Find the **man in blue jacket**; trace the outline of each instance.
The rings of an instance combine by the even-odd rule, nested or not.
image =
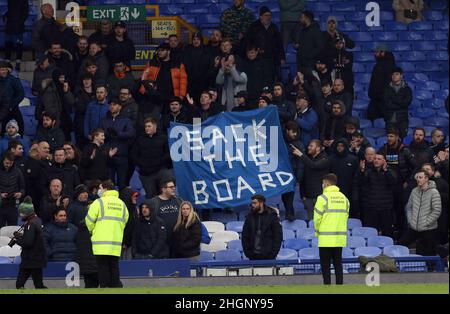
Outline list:
[[[309,104],[309,100],[307,96],[303,95],[298,95],[296,101],[296,111],[297,109],[296,121],[300,129],[300,139],[305,147],[307,147],[312,139],[319,139],[318,117],[314,109],[310,108]]]
[[[4,134],[6,123],[14,118],[18,123],[19,129],[24,130],[24,124],[22,115],[19,109],[19,105],[24,98],[24,90],[22,85],[20,79],[17,78],[11,75],[10,65],[8,62],[2,61],[0,64],[0,85],[4,93],[3,98],[5,96],[4,103],[9,106],[8,114],[0,123],[4,122],[3,123],[2,128],[0,132]]]
[[[96,86],[96,96],[97,100],[88,104],[87,107],[85,116],[84,121],[84,136],[91,140],[90,135],[93,130],[99,127],[99,124],[102,119],[105,118],[109,108],[108,105],[108,100],[107,98],[108,94],[106,86],[102,85]]]
[[[132,124],[131,120],[121,113],[122,106],[118,100],[111,100],[109,107],[109,111],[105,118],[100,121],[100,128],[105,130],[106,139],[105,144],[114,149],[117,149],[117,152],[112,159],[111,172],[111,178],[119,187],[120,191],[128,185],[127,178],[129,145],[135,137],[136,132]]]

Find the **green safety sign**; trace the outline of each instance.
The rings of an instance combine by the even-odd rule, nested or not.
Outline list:
[[[121,5],[114,6],[87,6],[87,17],[88,21],[98,21],[104,19],[108,19],[112,21],[145,21],[147,13],[145,6],[131,5],[127,6]]]

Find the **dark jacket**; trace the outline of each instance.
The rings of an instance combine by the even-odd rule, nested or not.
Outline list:
[[[131,93],[132,91],[133,93],[136,86],[135,80],[133,75],[129,69],[124,73],[122,74],[112,73],[109,75],[106,81],[107,86],[108,90],[108,94],[111,99],[119,97],[120,89],[125,87],[130,89]]]
[[[156,173],[164,168],[170,168],[171,164],[171,161],[169,152],[167,136],[162,133],[158,132],[151,137],[148,135],[143,135],[138,138],[137,139],[131,151],[131,158],[134,164],[139,167],[140,174],[144,176],[149,176]]]
[[[53,220],[54,216],[54,215],[59,207],[56,204],[57,200],[52,198],[50,194],[47,194],[47,195],[43,197],[40,203],[39,210],[39,218],[41,218],[42,222],[44,225],[51,222]],[[64,198],[68,197],[66,196],[61,195],[61,202]]]
[[[60,56],[57,58],[49,53],[47,53],[49,60],[50,64],[54,64],[56,68],[59,68],[65,75],[66,80],[69,82],[72,89],[75,85],[76,73],[74,67],[73,58],[70,52],[64,49],[63,49]]]
[[[388,86],[391,81],[392,73],[395,66],[395,59],[394,55],[390,52],[385,52],[385,57],[376,58],[376,63],[373,69],[370,82],[369,87],[368,95],[371,100],[382,101],[383,93]]]
[[[322,194],[322,179],[325,175],[329,173],[330,163],[329,159],[325,152],[320,152],[316,157],[312,158],[303,153],[301,159],[305,166],[304,184],[301,190],[301,196],[308,198],[315,198],[321,194]]]
[[[121,102],[122,106],[121,113],[126,117],[131,120],[133,127],[136,128],[138,119],[138,115],[139,107],[138,105],[133,98],[131,98],[124,102]]]
[[[308,68],[313,69],[315,62],[322,51],[324,47],[324,42],[322,34],[320,30],[320,26],[317,22],[313,22],[309,27],[302,28],[297,34],[297,38],[295,42],[299,44],[299,48],[297,52],[297,63],[299,68]]]
[[[75,240],[78,229],[76,226],[67,222],[61,223],[52,222],[44,226],[44,235],[46,247],[47,254],[49,261],[74,261],[75,257],[76,247]]]
[[[53,179],[58,179],[62,182],[63,186],[63,194],[71,196],[76,187],[81,183],[77,168],[73,165],[67,162],[61,164],[54,162],[49,162],[44,165],[43,174],[40,181],[44,191]]]
[[[335,47],[335,43],[337,38],[343,38],[345,42],[345,46],[347,49],[351,49],[355,48],[355,43],[348,35],[337,30],[336,33],[338,34],[331,35],[328,31],[324,31],[322,32],[324,40],[324,48],[323,50],[324,54],[328,53],[334,49]]]
[[[65,140],[65,136],[63,132],[60,128],[55,126],[50,129],[47,129],[42,126],[39,126],[35,137],[35,140],[39,142],[41,141],[45,141],[49,144],[50,148],[50,151],[54,151],[56,148],[64,146],[63,145]]]
[[[285,136],[285,140],[287,148],[289,154],[289,158],[293,172],[294,175],[297,180],[302,184],[304,176],[304,165],[300,158],[292,153],[292,150],[291,145],[295,146],[299,150],[304,153],[305,149],[303,143],[298,139],[292,141],[288,140]]]
[[[52,75],[54,70],[56,68],[54,64],[50,64],[48,68],[44,70],[43,71],[40,67],[36,67],[33,74],[32,89],[32,93],[37,96],[39,93],[42,87],[42,82],[47,79],[52,79],[53,75]]]
[[[42,174],[42,170],[45,164],[44,162],[40,160],[34,159],[30,157],[27,160],[23,169],[23,175],[25,180],[26,194],[32,198],[35,209],[36,214],[39,216],[40,201],[43,196],[40,185],[35,183],[40,180]]]
[[[211,56],[209,51],[206,46],[201,45],[201,46],[197,48],[192,46],[188,46],[183,55],[183,64],[185,65],[186,71],[188,78],[188,91],[191,96],[197,101],[199,98],[201,92],[209,88],[208,80],[204,79],[207,77],[210,65],[211,65]]]
[[[349,92],[353,92],[354,78],[353,69],[352,71],[353,63],[353,53],[348,51],[344,49],[340,50],[334,48],[330,55],[330,69],[333,69],[335,72],[335,79],[342,79],[345,84],[345,90]]]
[[[282,128],[288,121],[294,120],[296,111],[295,112],[295,107],[293,103],[286,99],[284,95],[279,97],[274,97],[273,102],[273,104],[277,106],[279,116]]]
[[[411,162],[414,166],[414,170],[418,170],[426,163],[434,163],[434,152],[429,146],[428,142],[424,140],[423,142],[417,143],[414,141],[410,142],[409,149],[412,155],[411,160]]]
[[[302,112],[298,110],[296,120],[295,120],[298,125],[300,129],[300,138],[304,146],[307,147],[312,139],[319,139],[318,118],[317,113],[312,108],[308,107],[307,111]]]
[[[192,119],[188,112],[186,112],[183,107],[179,114],[175,116],[172,112],[165,114],[161,117],[161,129],[164,134],[168,134],[165,131],[169,129],[171,121],[172,122],[187,124],[192,123]]]
[[[251,260],[275,259],[277,256],[281,246],[283,236],[281,223],[277,212],[272,207],[265,206],[264,210],[262,214],[251,212],[247,215],[242,232],[242,244],[245,255]],[[259,242],[259,248],[254,245]],[[258,237],[258,230],[260,230],[260,237]]]
[[[0,84],[3,90],[5,99],[5,103],[9,105],[9,111],[12,111],[18,108],[19,104],[21,103],[24,98],[24,90],[22,85],[20,79],[17,78],[9,74],[5,77],[0,77]]]
[[[374,166],[365,170],[361,177],[362,181],[361,180],[360,184],[366,186],[370,192],[367,195],[367,207],[363,210],[372,211],[378,211],[393,210],[393,191],[397,180],[392,170],[388,168],[386,172],[382,169],[376,169]]]
[[[42,54],[49,48],[46,43],[43,39],[42,36],[43,30],[45,26],[51,23],[56,23],[55,19],[53,18],[49,19],[42,17],[40,19],[36,21],[33,25],[32,38],[32,47],[36,55]]]
[[[200,255],[201,233],[201,223],[199,220],[195,219],[193,223],[187,229],[185,224],[180,225],[178,229],[173,231],[171,240],[172,246],[172,250],[174,257],[179,258],[187,258],[194,257]]]
[[[102,180],[107,180],[110,176],[108,164],[110,162],[109,153],[109,148],[104,145],[99,148],[96,144],[92,143],[87,144],[83,152],[81,160],[81,170],[83,181],[97,179]],[[94,159],[90,159],[95,148],[96,152]]]
[[[134,230],[136,224],[138,219],[137,205],[132,202],[132,197],[134,192],[131,187],[126,187],[121,190],[119,194],[119,198],[124,202],[128,210],[129,214],[129,218],[127,222],[124,230],[123,243],[126,247],[132,247],[132,242]]]
[[[98,268],[97,267],[97,262],[96,258],[93,254],[92,249],[91,235],[84,222],[81,222],[78,226],[78,231],[75,240],[76,246],[75,261],[79,264],[80,268],[80,274],[90,274],[97,273]]]
[[[105,54],[104,51],[99,51],[93,58],[95,59],[96,67],[97,65],[96,80],[100,83],[101,83],[105,84],[108,77],[110,71],[108,59]],[[83,61],[79,70],[80,73],[84,72],[86,68],[86,64],[90,57],[86,57]]]
[[[3,207],[10,206],[14,206],[16,200],[12,194],[19,192],[24,196],[25,192],[25,183],[23,175],[21,171],[17,168],[13,166],[8,170],[5,169],[3,165],[0,165],[0,193],[8,193],[8,197],[6,199],[2,199],[0,206]]]
[[[124,157],[128,156],[129,142],[134,139],[135,135],[135,129],[133,128],[131,120],[130,120],[121,113],[117,116],[114,119],[108,111],[107,117],[101,120],[99,127],[105,130],[106,141],[105,143],[110,147],[117,147],[118,151],[114,157]]]
[[[27,220],[24,225],[24,229],[23,236],[17,237],[17,244],[22,247],[20,268],[24,269],[37,268],[44,268],[47,263],[47,258],[42,227],[38,217],[33,214],[27,218]]]
[[[351,94],[344,89],[344,90],[338,93],[332,91],[332,98],[335,102],[335,100],[339,100],[343,102],[345,105],[345,112],[346,116],[352,116],[353,102],[353,98],[352,94]],[[330,114],[331,112],[331,107],[330,109]]]
[[[401,81],[400,87],[398,91],[396,91],[392,83],[384,90],[383,100],[385,111],[385,121],[394,123],[407,122],[409,121],[408,110],[413,98],[412,91],[405,81]]]
[[[74,130],[76,135],[84,137],[84,127],[85,117],[88,105],[90,103],[95,101],[96,97],[94,87],[92,93],[89,93],[82,88],[78,88],[75,92],[75,96],[74,111],[75,112],[74,119]]]
[[[356,156],[349,154],[349,147],[348,143],[345,139],[341,139],[333,142],[333,147],[334,153],[330,157],[330,172],[335,174],[338,179],[337,185],[342,193],[350,200],[352,200],[353,184],[355,181],[356,176],[359,169],[359,162]],[[344,152],[340,153],[336,150],[336,146],[340,143],[344,144]]]
[[[273,64],[268,60],[258,56],[255,60],[250,60],[246,59],[243,64],[242,70],[247,74],[247,91],[250,99],[256,100],[260,95],[264,87],[268,86],[272,86],[274,82],[274,77]]]
[[[333,112],[331,114],[327,119],[325,123],[324,128],[321,134],[321,139],[324,140],[336,140],[342,138],[345,132],[346,113],[346,108],[341,106],[341,113],[338,115],[334,115]]]
[[[135,224],[133,233],[132,252],[134,258],[137,254],[141,256],[144,255],[149,258],[160,259],[169,257],[169,249],[166,243],[167,232],[165,226],[164,221],[156,215],[156,211],[152,209],[149,219],[144,218],[142,215],[142,204],[140,208],[141,216]],[[143,203],[150,207],[149,203],[144,201]]]
[[[27,20],[29,13],[28,15],[29,8],[28,4],[28,0],[7,0],[7,12],[3,15],[6,20],[5,33],[15,35],[19,34],[23,34],[25,30],[25,21]]]
[[[106,49],[106,54],[110,63],[111,67],[117,62],[123,61],[126,65],[130,66],[131,61],[135,59],[135,47],[133,42],[130,38],[125,37],[123,41],[118,41],[115,36],[111,36]]]
[[[273,65],[279,66],[281,64],[281,60],[286,60],[283,45],[281,34],[277,26],[272,22],[267,29],[259,19],[251,24],[243,40],[243,45],[252,44],[261,49],[262,53],[262,57],[271,61]]]
[[[413,159],[414,157],[406,145],[399,142],[393,146],[388,145],[387,143],[382,146],[378,152],[380,154],[384,156],[389,166],[395,173],[399,184],[409,180],[415,167]]]
[[[81,202],[77,199],[79,195],[74,195],[73,199],[70,203],[67,209],[67,216],[68,222],[76,226],[77,227],[84,224],[84,220],[88,211],[89,206],[88,202]]]

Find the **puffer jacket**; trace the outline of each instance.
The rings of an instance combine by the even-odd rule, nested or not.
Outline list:
[[[61,223],[52,222],[48,224],[44,227],[44,233],[45,243],[47,254],[49,261],[71,261],[75,260],[76,244],[76,235],[79,229],[74,225],[67,222]]]
[[[430,230],[438,229],[438,219],[441,213],[442,208],[441,205],[441,198],[434,181],[429,181],[428,185],[424,190],[419,187],[414,188],[406,205],[408,225],[414,230],[420,232]]]

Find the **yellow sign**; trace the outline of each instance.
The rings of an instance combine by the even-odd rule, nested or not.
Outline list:
[[[153,20],[152,23],[152,38],[156,38],[163,39],[168,38],[169,35],[176,34],[177,32],[177,21],[173,20]]]

